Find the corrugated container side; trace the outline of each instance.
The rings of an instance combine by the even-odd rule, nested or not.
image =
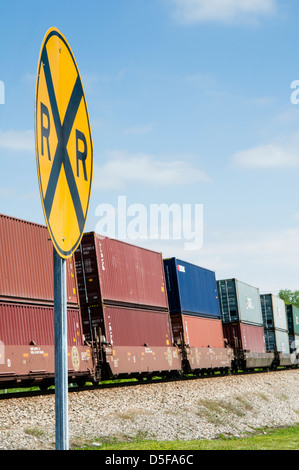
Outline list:
[[[289,332],[276,329],[266,329],[264,330],[265,334],[265,338],[266,348],[267,352],[275,351],[277,348],[277,351],[285,353],[289,353],[290,351],[289,338],[288,333]]]
[[[116,346],[172,346],[173,344],[169,315],[165,312],[150,310],[146,311],[142,309],[111,306],[104,306],[103,313],[106,341]]]
[[[0,341],[5,345],[34,345],[38,346],[47,345],[54,345],[54,307],[25,304],[13,303],[0,303]],[[67,324],[68,346],[78,346],[83,345],[83,339],[81,319],[79,309],[75,309],[67,308]]]
[[[265,329],[264,332],[265,337],[266,351],[268,352],[275,351],[276,349],[276,342],[275,333],[274,329],[270,330],[269,329]]]
[[[41,301],[47,303],[53,303],[54,298],[53,287],[53,246],[49,238],[47,227],[0,214],[0,254],[1,258],[0,269],[0,298],[4,299],[13,298],[18,299],[23,302]],[[78,307],[78,300],[74,259],[73,257],[67,260],[67,303]]]
[[[242,323],[247,323],[262,326],[263,322],[260,299],[259,289],[237,280],[236,281],[236,286],[238,299],[239,309],[239,318]]]
[[[223,280],[217,281],[217,285],[219,298],[221,317],[224,323],[232,323],[239,322],[262,326],[263,324],[263,319],[260,298],[259,289],[249,285],[236,279],[227,279]]]
[[[288,354],[290,353],[289,340],[288,332],[276,329],[275,330],[276,344],[277,350],[283,353]]]
[[[168,312],[162,312],[158,310],[144,310],[136,307],[132,308],[120,306],[106,306],[101,305],[85,306],[81,308],[83,331],[85,337],[87,341],[91,341],[95,329],[105,338],[106,342],[113,344],[115,346],[143,346],[146,344],[149,346],[172,346],[173,344],[171,325]]]
[[[284,300],[281,299],[272,294],[263,294],[259,297],[261,298],[261,303],[263,319],[265,329],[271,329],[276,328],[284,331],[288,331],[286,309]]]
[[[223,328],[224,336],[228,341],[230,347],[239,349],[248,350],[251,352],[260,353],[265,353],[266,351],[265,339],[264,334],[264,330],[263,326],[259,326],[242,323],[239,323],[232,324],[223,324]]]
[[[168,302],[165,283],[162,254],[123,242],[98,235],[93,233],[83,235],[81,245],[76,252],[76,264],[80,295],[80,301],[86,304],[99,302],[115,304],[129,304],[144,307],[160,308],[168,311]]]
[[[215,273],[209,270],[175,258],[164,259],[164,265],[170,313],[180,313],[203,316],[216,318],[220,318],[220,315]]]
[[[224,340],[221,320],[202,317],[197,317],[186,315],[182,315],[182,318],[186,343],[191,346],[198,347],[207,347],[224,348]]]
[[[165,278],[166,282],[167,292],[168,297],[169,309],[172,314],[180,313],[182,309],[181,304],[180,298],[180,294],[176,269],[174,269],[173,264],[174,263],[173,259],[163,259],[164,264]]]
[[[183,337],[185,343],[191,347],[199,347],[224,348],[224,340],[221,320],[204,317],[187,315],[172,315],[171,317],[174,340],[178,345]]]
[[[274,317],[274,322],[275,328],[282,330],[288,331],[287,321],[286,310],[286,306],[284,300],[276,296],[272,295],[272,301]]]
[[[288,329],[290,334],[295,335],[299,335],[299,308],[294,305],[286,305],[287,318],[288,322]]]
[[[235,281],[234,279],[223,280],[217,281],[217,286],[221,318],[224,323],[234,323],[239,321],[239,317],[238,304]]]

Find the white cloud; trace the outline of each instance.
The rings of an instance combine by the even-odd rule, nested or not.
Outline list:
[[[239,167],[251,169],[276,168],[290,168],[299,166],[298,150],[297,150],[291,146],[288,146],[270,144],[257,146],[243,151],[235,153],[232,157],[232,164]]]
[[[11,150],[16,150],[29,151],[34,152],[35,148],[34,130],[17,131],[13,130],[1,131],[0,129],[0,148],[3,148]]]
[[[209,21],[213,21],[225,23],[231,23],[247,21],[254,22],[256,21],[258,17],[272,14],[276,9],[276,0],[170,0],[175,8],[175,18],[180,22],[186,24],[196,23]]]
[[[182,185],[196,183],[206,183],[211,181],[207,174],[198,168],[182,160],[170,161],[161,161],[158,157],[154,157],[146,154],[131,154],[125,151],[116,150],[108,152],[108,160],[101,166],[95,165],[94,172],[93,187],[98,190],[123,189],[129,183],[133,182],[139,184],[144,184],[158,186]]]
[[[150,123],[147,124],[142,126],[143,125],[137,126],[133,126],[125,129],[123,132],[124,135],[137,135],[146,134],[152,131],[153,127],[154,126]]]

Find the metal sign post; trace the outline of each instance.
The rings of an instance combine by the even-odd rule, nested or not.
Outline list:
[[[56,423],[56,448],[60,450],[68,450],[68,363],[67,318],[66,271],[66,259],[70,258],[81,242],[87,218],[91,192],[93,171],[93,144],[86,100],[78,67],[70,47],[65,37],[55,28],[51,28],[47,33],[42,44],[38,65],[35,101],[35,133],[37,168],[42,206],[47,226],[54,248],[54,320],[55,352],[55,401]]]
[[[54,325],[55,347],[55,397],[56,435],[56,450],[68,450],[69,446],[68,427],[68,367],[67,344],[67,313],[66,290],[66,260],[60,257],[55,248],[53,248],[54,285]]]

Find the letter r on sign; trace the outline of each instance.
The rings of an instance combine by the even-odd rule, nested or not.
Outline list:
[[[51,162],[50,149],[49,143],[50,129],[50,122],[49,111],[47,107],[41,102],[41,154],[44,155],[44,138],[45,138],[47,142],[48,158]],[[48,117],[47,118],[47,127],[45,127],[44,122],[44,116]]]
[[[79,177],[79,160],[82,161],[84,176],[85,181],[87,181],[87,177],[86,166],[85,162],[87,157],[87,145],[85,135],[80,131],[76,129],[76,152],[77,172],[77,177]],[[82,153],[79,149],[79,141],[83,142],[84,149]]]

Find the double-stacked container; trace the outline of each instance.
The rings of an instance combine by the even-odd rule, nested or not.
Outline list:
[[[298,349],[299,347],[299,308],[294,305],[290,304],[292,305],[286,305],[286,309],[288,325],[289,339],[290,352],[292,352]]]
[[[220,369],[229,368],[231,364],[232,354],[231,349],[225,347],[219,308],[215,275],[213,271],[195,265],[176,258],[164,259],[164,265],[168,298],[174,338],[175,342],[180,345],[185,353],[185,368],[193,371],[200,370]]]
[[[223,326],[224,335],[227,340],[229,345],[234,349],[235,357],[235,367],[244,367],[248,368],[261,367],[269,367],[272,363],[274,359],[274,354],[270,354],[266,350],[263,321],[260,298],[259,289],[233,278],[234,279],[226,279],[217,281],[220,310]]]
[[[6,382],[35,381],[49,380],[54,378],[54,300],[53,277],[53,247],[48,235],[47,227],[4,215],[0,215],[0,254],[1,258],[0,267],[0,381],[4,386]],[[92,368],[91,361],[90,348],[85,348],[79,306],[76,279],[74,258],[69,258],[67,262],[67,320],[69,356],[69,376],[76,376],[85,375],[88,370]]]
[[[288,324],[287,322],[286,307],[284,300],[272,294],[262,294],[260,297],[261,301],[262,313],[264,325],[266,346],[267,351],[274,351],[279,353],[279,357],[280,365],[291,365],[290,349],[289,345]]]
[[[76,269],[83,322],[84,335],[93,342],[98,342],[98,349],[104,358],[102,371],[102,375],[113,376],[130,375],[149,375],[162,372],[166,373],[180,369],[180,360],[178,348],[173,346],[173,341],[171,328],[162,257],[159,253],[110,238],[92,232],[84,234],[80,245],[75,253]]]

